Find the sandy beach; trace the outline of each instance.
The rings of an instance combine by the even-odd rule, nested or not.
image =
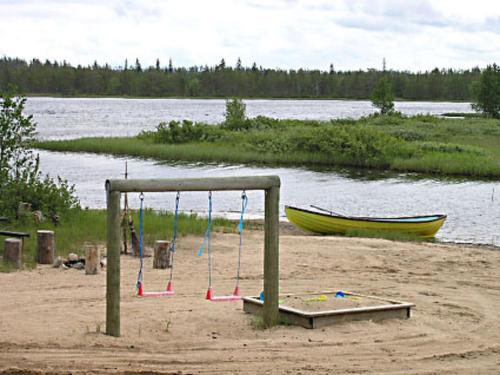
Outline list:
[[[256,318],[243,312],[242,303],[211,303],[204,299],[207,286],[207,259],[195,256],[202,238],[185,236],[179,240],[174,273],[176,297],[140,299],[135,296],[135,285],[139,264],[138,259],[122,255],[122,337],[116,338],[105,336],[105,270],[96,276],[86,276],[83,271],[39,266],[35,269],[0,275],[0,373],[57,374],[107,373],[112,374],[334,374],[382,374],[499,374],[500,365],[500,251],[486,248],[426,243],[404,243],[375,239],[306,236],[288,233],[280,236],[281,294],[319,293],[324,290],[345,290],[410,302],[416,304],[411,319],[353,322],[312,330],[291,326],[280,326],[265,330],[261,329]],[[218,233],[214,235],[214,289],[217,294],[231,293],[235,282],[238,235]],[[263,231],[249,231],[245,237],[241,285],[242,295],[258,295],[262,289]],[[152,258],[147,258],[144,280],[146,290],[164,289],[167,278],[166,270],[152,270]]]

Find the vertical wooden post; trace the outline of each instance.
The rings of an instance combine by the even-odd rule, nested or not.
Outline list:
[[[16,268],[21,268],[22,264],[22,240],[15,238],[7,238],[4,243],[4,261],[8,261],[14,264]]]
[[[107,190],[107,254],[106,297],[106,334],[117,337],[120,337],[120,192]]]
[[[279,187],[273,187],[265,190],[265,228],[264,251],[264,299],[263,314],[264,324],[268,327],[278,324],[279,315],[279,225]]]
[[[55,248],[55,238],[54,231],[46,230],[37,230],[37,259],[39,264],[54,264]]]
[[[100,254],[99,250],[97,246],[93,244],[85,244],[85,271],[86,275],[95,275],[99,273],[100,267]]]
[[[170,263],[171,258],[170,247],[170,242],[163,240],[156,240],[154,245],[153,268],[156,269],[164,269],[172,267]]]

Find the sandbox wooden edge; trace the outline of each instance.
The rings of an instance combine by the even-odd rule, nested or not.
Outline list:
[[[352,321],[359,321],[364,320],[379,321],[387,319],[409,319],[411,316],[411,308],[415,306],[413,303],[404,302],[387,299],[344,291],[345,295],[355,296],[379,300],[385,304],[375,306],[310,312],[301,310],[284,305],[279,305],[279,318],[282,323],[301,326],[308,329],[319,328],[335,324]],[[248,313],[256,315],[262,314],[263,302],[257,297],[243,297],[243,310]],[[322,294],[329,294],[334,292],[319,292]]]

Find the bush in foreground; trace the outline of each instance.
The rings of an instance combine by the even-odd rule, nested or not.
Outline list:
[[[51,215],[61,214],[68,209],[79,206],[79,202],[75,195],[74,187],[69,185],[66,180],[59,178],[55,180],[48,176],[42,176],[39,167],[39,159],[29,147],[34,140],[36,129],[36,124],[31,116],[27,116],[23,113],[26,101],[25,97],[14,97],[11,93],[0,94],[0,215],[11,216],[15,215],[20,202],[30,203],[33,210],[40,210]]]

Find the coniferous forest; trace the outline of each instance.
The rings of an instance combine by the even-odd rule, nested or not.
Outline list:
[[[0,61],[0,92],[12,87],[23,93],[30,95],[42,94],[66,96],[119,96],[142,97],[235,97],[258,98],[333,98],[368,99],[379,78],[384,75],[390,79],[395,98],[409,100],[438,100],[469,101],[473,98],[472,90],[474,84],[479,78],[481,71],[478,67],[467,70],[441,69],[436,68],[425,72],[415,72],[371,69],[354,71],[337,71],[331,63],[329,70],[288,70],[263,68],[254,63],[249,67],[244,67],[239,59],[234,66],[227,65],[223,58],[217,66],[175,67],[171,59],[163,65],[158,58],[155,65],[143,67],[138,59],[133,62],[126,61],[122,67],[114,68],[106,64],[100,65],[96,62],[90,66],[73,66],[67,62],[33,60],[27,61],[17,58],[2,57]]]

